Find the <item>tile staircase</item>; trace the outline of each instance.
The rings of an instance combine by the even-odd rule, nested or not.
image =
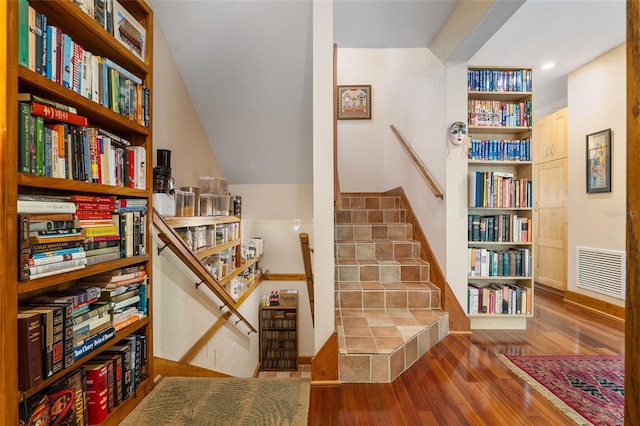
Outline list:
[[[448,314],[441,309],[439,288],[429,282],[429,264],[420,259],[420,244],[412,239],[412,225],[405,222],[406,211],[401,208],[400,197],[356,194],[342,194],[343,209],[335,212],[335,301],[339,348],[338,369],[340,382],[388,383],[396,378],[441,339],[448,334]]]

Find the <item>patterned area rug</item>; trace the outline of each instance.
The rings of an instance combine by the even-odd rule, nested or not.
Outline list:
[[[579,425],[622,425],[624,418],[624,356],[597,356],[583,355],[561,356],[514,356],[498,354],[499,359],[528,384],[541,393]]]
[[[309,403],[310,381],[306,379],[280,379],[202,378],[168,377],[162,380],[120,424],[125,426],[198,425],[234,426],[239,425],[279,425],[300,426],[307,425]]]

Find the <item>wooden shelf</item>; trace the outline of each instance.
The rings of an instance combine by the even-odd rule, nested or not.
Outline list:
[[[468,160],[468,165],[480,165],[497,166],[495,165],[504,166],[516,166],[529,165],[533,165],[533,161],[525,161],[491,160]]]
[[[468,127],[468,133],[471,137],[475,134],[509,134],[529,132],[531,131],[531,127],[519,126],[476,126],[472,125]]]
[[[53,190],[80,193],[87,193],[92,194],[97,193],[105,195],[114,195],[119,197],[146,198],[149,192],[145,190],[116,186],[99,184],[68,179],[56,178],[18,173],[18,185],[31,188],[45,190],[51,194]]]
[[[163,217],[164,221],[173,228],[192,227],[221,224],[236,223],[240,221],[240,218],[236,216],[194,216],[190,217]]]
[[[483,100],[499,100],[504,101],[515,102],[527,99],[533,96],[531,92],[500,91],[499,91],[468,91],[468,97],[472,99]]]
[[[520,280],[531,281],[532,277],[530,276],[468,276],[468,281],[491,281],[514,280]]]
[[[506,246],[504,245],[511,246],[532,246],[532,242],[507,242],[485,241],[468,241],[468,245],[471,246]]]
[[[224,286],[230,282],[234,278],[241,274],[242,272],[261,260],[262,260],[263,254],[244,263],[240,266],[235,268],[231,273],[223,277],[220,281],[220,285]]]
[[[241,239],[236,239],[238,240],[233,240],[219,245],[206,247],[196,250],[195,253],[200,259],[204,259],[214,254],[216,254],[228,249],[235,247],[241,244]]]

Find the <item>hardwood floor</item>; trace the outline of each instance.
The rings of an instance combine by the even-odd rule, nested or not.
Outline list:
[[[495,353],[531,355],[590,354],[624,354],[624,326],[622,322],[564,304],[557,296],[541,291],[536,291],[535,318],[527,319],[527,330],[515,331],[490,330],[474,331],[472,335],[449,335],[420,359],[398,379],[389,384],[348,384],[324,386],[312,386],[310,400],[309,425],[570,425],[574,423],[536,391],[530,388],[514,375],[496,358]]]

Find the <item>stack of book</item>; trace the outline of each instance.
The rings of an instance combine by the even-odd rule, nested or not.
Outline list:
[[[100,300],[110,304],[113,308],[112,315],[113,327],[118,331],[132,324],[147,315],[147,276],[144,266],[133,266],[128,268],[118,269],[86,278],[78,284],[100,287]]]

